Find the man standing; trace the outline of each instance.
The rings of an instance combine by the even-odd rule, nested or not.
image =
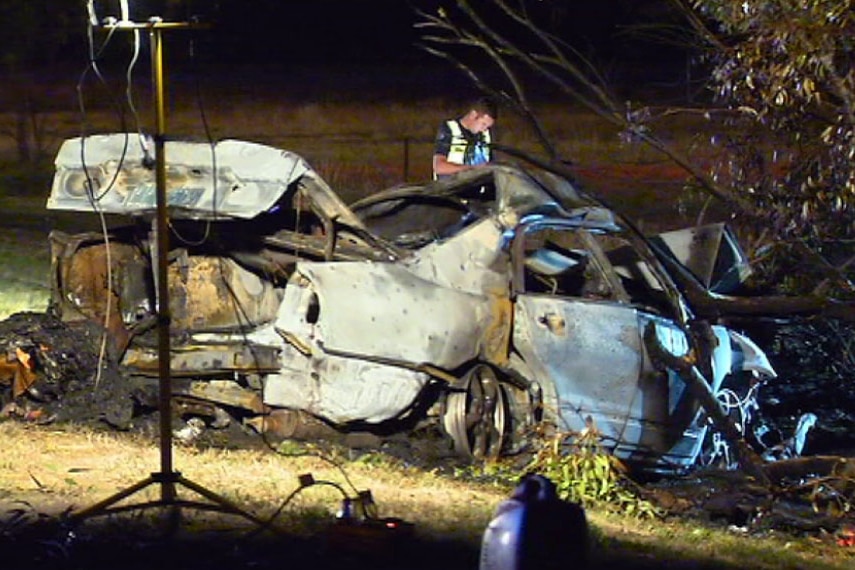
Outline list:
[[[475,101],[461,118],[446,121],[440,125],[435,142],[435,150],[433,158],[434,179],[489,163],[492,157],[491,148],[492,137],[490,130],[497,118],[497,108],[494,102],[484,97]]]

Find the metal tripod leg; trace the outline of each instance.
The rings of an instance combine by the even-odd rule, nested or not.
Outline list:
[[[179,473],[174,471],[170,473],[156,473],[107,498],[84,509],[69,514],[69,520],[73,522],[97,516],[150,508],[176,508],[187,507],[201,510],[218,512],[240,516],[264,528],[277,529],[269,522],[241,508],[235,503],[184,477]],[[157,484],[162,486],[162,496],[160,500],[149,501],[127,505],[116,505],[121,501],[150,486]],[[210,503],[182,500],[177,497],[176,488],[179,484],[207,499]]]
[[[69,518],[73,522],[101,514],[105,514],[116,511],[116,509],[110,509],[111,506],[155,483],[155,473],[153,475],[128,487],[101,501],[79,511],[71,513]],[[117,509],[121,511],[127,509]]]

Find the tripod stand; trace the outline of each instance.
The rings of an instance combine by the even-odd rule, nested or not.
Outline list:
[[[191,507],[199,510],[216,511],[240,516],[264,527],[270,523],[242,509],[231,501],[185,478],[173,468],[171,412],[170,323],[168,273],[169,231],[167,209],[165,146],[166,126],[164,92],[163,31],[190,28],[192,24],[163,22],[155,18],[142,25],[124,20],[107,25],[122,31],[148,30],[150,36],[152,73],[156,124],[155,148],[156,216],[153,226],[155,237],[157,315],[159,392],[158,400],[159,424],[160,471],[93,505],[70,514],[69,519],[73,522],[94,516],[138,509],[165,507],[177,518],[182,507]],[[153,485],[160,486],[160,499],[128,505],[117,505],[123,500]],[[211,501],[204,502],[179,499],[177,490],[180,485]]]

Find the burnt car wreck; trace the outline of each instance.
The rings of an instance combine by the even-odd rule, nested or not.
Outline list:
[[[483,458],[520,449],[535,425],[577,432],[593,424],[602,434],[604,444],[623,460],[657,470],[684,470],[720,451],[703,401],[739,402],[737,429],[745,434],[757,387],[776,375],[764,354],[749,338],[695,311],[686,294],[727,295],[741,282],[745,268],[741,250],[722,224],[645,238],[628,223],[554,174],[500,164],[426,184],[389,189],[347,206],[298,155],[241,140],[210,143],[166,142],[170,244],[168,272],[173,397],[179,409],[214,421],[225,413],[258,428],[296,436],[304,417],[341,431],[398,432],[431,423],[444,429],[459,454]],[[48,209],[116,215],[125,221],[104,233],[52,233],[52,311],[67,323],[96,323],[106,328],[119,369],[140,385],[157,385],[154,174],[142,166],[142,154],[123,133],[68,140],[58,154]],[[660,357],[662,353],[692,363],[703,385]]]

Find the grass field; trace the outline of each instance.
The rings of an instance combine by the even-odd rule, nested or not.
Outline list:
[[[221,568],[223,563],[206,555],[205,549],[222,554],[222,544],[243,544],[241,563],[263,568],[283,564],[302,568],[308,555],[314,566],[362,568],[386,567],[470,569],[476,567],[481,535],[499,503],[507,497],[511,487],[463,481],[413,467],[375,452],[352,457],[346,449],[291,447],[285,456],[266,449],[201,449],[178,445],[174,455],[175,466],[188,479],[239,505],[242,509],[274,524],[292,542],[282,539],[273,560],[267,559],[266,542],[245,539],[255,526],[239,517],[213,514],[187,507],[183,513],[181,537],[204,530],[195,544],[195,563],[181,566],[189,568]],[[0,545],[11,509],[23,511],[28,519],[88,507],[137,482],[158,468],[158,449],[151,438],[65,426],[30,426],[8,422],[0,423],[0,437],[4,442],[4,453],[0,463],[0,508]],[[804,537],[770,532],[760,536],[748,536],[737,529],[676,519],[643,522],[589,509],[587,514],[592,533],[592,568],[753,569],[848,569],[855,561],[855,550],[836,546],[833,535]],[[343,494],[330,485],[308,486],[278,512],[284,501],[298,486],[298,477],[309,472],[317,480],[339,484],[353,497],[357,490],[371,490],[380,516],[398,518],[415,524],[415,541],[397,559],[383,563],[383,548],[377,544],[367,551],[344,552],[332,548],[327,540]],[[153,511],[137,510],[125,516],[92,517],[78,532],[84,552],[87,543],[100,545],[103,562],[118,556],[125,568],[141,568],[156,557],[149,549],[161,544],[150,535],[158,524]],[[153,484],[129,499],[131,505],[158,499],[159,486]],[[112,551],[110,540],[137,551],[133,560]],[[201,499],[179,485],[180,498]],[[128,528],[140,524],[149,534],[133,534]]]

